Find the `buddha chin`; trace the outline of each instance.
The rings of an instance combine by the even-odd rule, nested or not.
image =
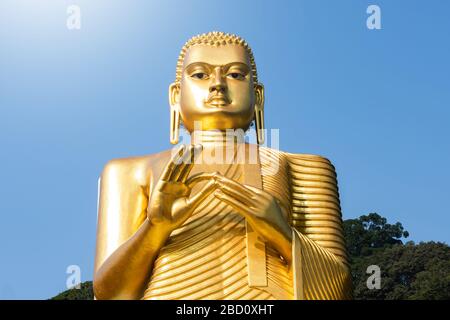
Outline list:
[[[207,107],[208,110],[198,113],[192,113],[186,114],[181,111],[181,119],[189,119],[189,121],[185,121],[185,127],[189,132],[209,130],[218,130],[223,131],[229,129],[243,129],[245,132],[249,127],[254,113],[243,114],[241,110],[232,109],[227,106],[222,107]],[[194,125],[187,125],[192,124]]]

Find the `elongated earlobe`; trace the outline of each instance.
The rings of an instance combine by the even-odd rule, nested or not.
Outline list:
[[[263,144],[265,140],[265,136],[264,115],[264,88],[262,84],[259,84],[255,85],[255,116],[254,114],[256,131],[257,143],[259,144]]]
[[[172,111],[171,109],[170,122],[170,143],[173,144],[177,144],[179,140],[179,136],[180,118],[179,113],[177,110],[173,109]]]
[[[257,143],[259,144],[263,144],[265,140],[264,133],[265,128],[264,127],[264,114],[263,110],[257,110],[255,107],[255,121],[256,129]]]
[[[179,140],[180,117],[178,98],[179,90],[179,86],[173,82],[169,87],[169,93],[170,115],[170,144],[177,144]]]

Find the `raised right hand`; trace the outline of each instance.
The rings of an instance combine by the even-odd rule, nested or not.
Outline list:
[[[147,216],[152,226],[162,232],[163,236],[168,237],[172,231],[182,225],[190,216],[196,207],[209,195],[214,191],[217,185],[215,179],[210,179],[200,191],[191,197],[190,196],[192,188],[195,183],[187,181],[187,179],[196,159],[202,150],[201,145],[187,147],[183,144],[167,164],[150,197],[147,212]]]

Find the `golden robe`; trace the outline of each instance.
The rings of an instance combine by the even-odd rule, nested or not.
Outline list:
[[[255,285],[250,284],[250,274],[256,268],[249,264],[248,235],[245,219],[226,204],[211,195],[200,205],[183,225],[172,233],[153,265],[153,270],[142,299],[284,299],[351,299],[351,281],[342,229],[342,223],[336,175],[333,165],[326,159],[320,156],[287,153],[263,147],[259,148],[261,187],[275,197],[293,228],[292,253],[292,265],[289,267],[275,249],[266,244],[262,249],[264,266],[257,272],[262,273],[266,283]],[[224,175],[242,183],[246,182],[245,176],[248,168],[240,164],[222,166],[219,171]],[[129,234],[140,225],[145,216],[145,210],[136,210],[139,214],[129,220]],[[105,225],[112,224],[110,216],[99,216],[99,233],[106,233]],[[123,237],[104,251],[102,261],[127,238]],[[159,154],[152,162],[168,162],[169,154]],[[150,173],[150,184],[144,196],[148,196],[157,178]],[[136,174],[131,171],[115,168],[115,174]],[[141,208],[147,204],[142,196],[135,200]],[[116,217],[123,224],[127,219]],[[138,190],[145,190],[146,186],[139,186]],[[273,163],[279,166],[274,172]]]

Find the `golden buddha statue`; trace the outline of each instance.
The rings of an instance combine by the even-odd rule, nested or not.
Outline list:
[[[185,44],[178,59],[175,82],[169,86],[170,120],[170,143],[178,144],[180,123],[192,136],[190,144],[148,156],[112,160],[105,167],[100,180],[98,223],[94,281],[94,292],[97,299],[301,299],[350,299],[352,292],[344,238],[335,170],[332,164],[322,156],[288,153],[262,146],[264,139],[264,88],[258,81],[253,53],[247,43],[240,37],[219,32],[212,32],[194,37]],[[243,135],[255,121],[257,144],[246,143]]]

